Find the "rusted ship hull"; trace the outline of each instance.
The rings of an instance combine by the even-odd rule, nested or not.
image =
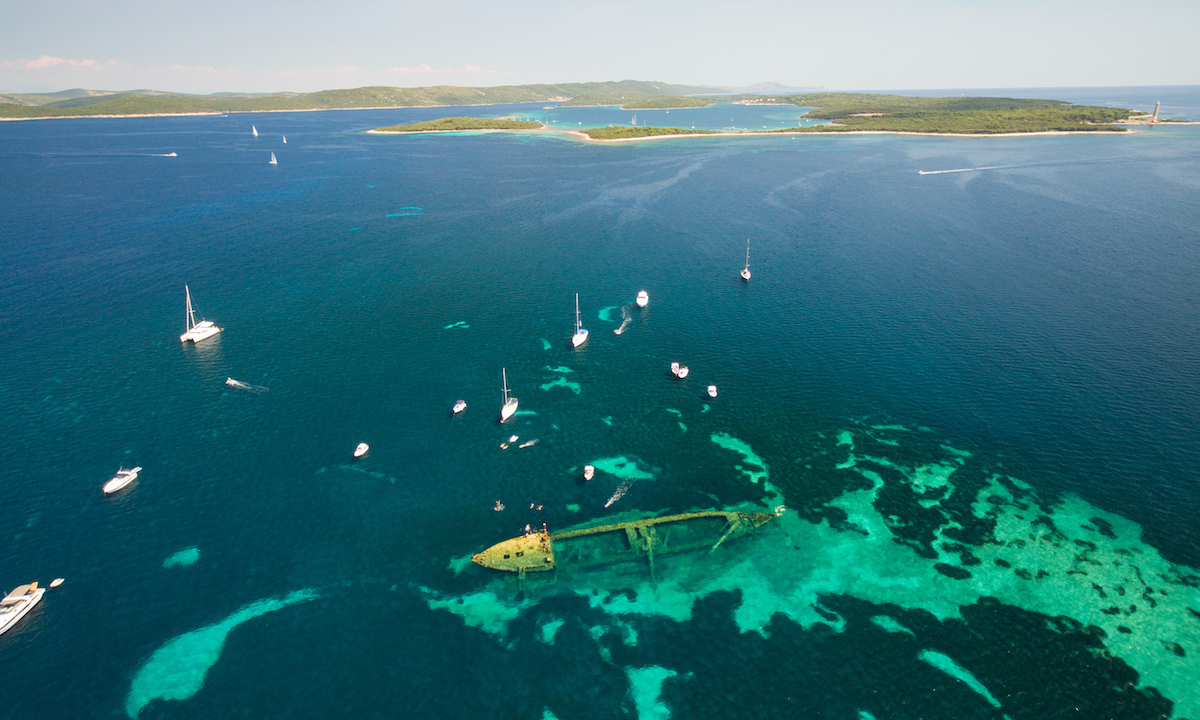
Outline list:
[[[706,549],[714,550],[723,543],[750,533],[777,516],[773,513],[752,513],[717,511],[694,512],[580,529],[551,534],[544,529],[501,542],[473,556],[472,560],[482,566],[523,575],[530,572],[544,572],[563,567],[583,567],[615,564],[632,561],[647,561],[653,577],[655,556],[664,554]]]

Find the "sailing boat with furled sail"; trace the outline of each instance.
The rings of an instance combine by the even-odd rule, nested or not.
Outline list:
[[[587,329],[583,328],[581,324],[578,297],[576,293],[576,312],[575,331],[572,337],[571,342],[573,348],[577,348],[582,345],[587,341],[589,333]]]
[[[514,397],[509,397],[509,390],[507,386],[506,368],[502,368],[503,380],[503,404],[500,413],[500,421],[503,423],[513,415],[517,409],[518,405],[518,399]]]
[[[745,268],[741,271],[740,275],[743,280],[748,282],[751,278],[751,273],[749,269],[749,251],[750,241],[748,238],[747,242],[746,259],[746,263]]]
[[[195,320],[195,313],[190,295],[190,289],[185,285],[186,302],[185,333],[180,336],[181,342],[191,342],[196,343],[214,336],[223,331],[211,321],[203,320],[197,324]]]

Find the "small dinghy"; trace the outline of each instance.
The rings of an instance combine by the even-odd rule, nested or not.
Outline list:
[[[353,453],[353,457],[358,458],[364,456],[369,450],[369,445],[366,443],[359,443],[356,447]]]
[[[709,385],[707,389],[708,395],[713,398],[717,397],[718,393],[717,387],[714,385]]]
[[[680,365],[678,369],[677,376],[678,378],[682,379],[686,378],[689,372],[689,367]]]
[[[671,370],[672,374],[678,377],[679,376],[680,364],[677,362],[671,362]]]
[[[586,482],[587,481],[591,480],[594,475],[595,469],[593,465],[588,464],[584,466],[583,472],[583,476]]]

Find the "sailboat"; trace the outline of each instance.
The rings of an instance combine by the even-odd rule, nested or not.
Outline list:
[[[633,126],[637,126],[636,113],[631,120],[631,125]]]
[[[750,239],[747,240],[746,263],[745,267],[740,274],[743,280],[748,282],[751,277],[751,273],[749,269],[749,249]]]
[[[252,125],[252,135],[257,138],[259,134],[255,126]]]
[[[270,158],[269,164],[274,165],[278,165],[276,157],[272,151],[271,153],[271,160]]]
[[[517,409],[518,405],[518,399],[514,397],[509,397],[509,389],[507,388],[506,369],[502,368],[503,380],[503,397],[504,401],[500,413],[500,419],[502,423],[513,415]]]
[[[578,300],[578,294],[576,294],[576,314],[575,331],[571,339],[572,347],[577,348],[586,342],[589,334],[588,330],[582,327],[580,319],[580,314]]]
[[[190,296],[190,289],[185,284],[186,304],[186,332],[180,336],[181,342],[191,342],[196,343],[214,336],[223,330],[210,321],[203,320],[197,324],[194,318],[195,314]]]
[[[287,144],[286,136],[282,136],[282,140],[283,144]]]

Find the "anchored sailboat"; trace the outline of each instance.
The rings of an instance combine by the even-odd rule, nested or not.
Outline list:
[[[185,284],[186,304],[186,332],[180,336],[181,342],[191,342],[196,343],[214,336],[223,330],[210,321],[204,320],[197,324],[194,318],[195,314],[190,296],[190,289]]]
[[[518,399],[514,397],[509,397],[509,389],[507,388],[506,369],[502,368],[503,380],[503,404],[500,413],[500,420],[503,422],[510,418],[515,412],[518,406]]]
[[[578,300],[578,294],[576,294],[576,312],[575,331],[572,337],[571,343],[573,348],[577,348],[586,342],[589,334],[588,330],[582,327],[580,319],[580,314]]]
[[[743,280],[748,282],[751,278],[751,273],[749,269],[749,251],[750,241],[748,238],[747,242],[746,259],[746,264],[744,269],[740,273]]]

